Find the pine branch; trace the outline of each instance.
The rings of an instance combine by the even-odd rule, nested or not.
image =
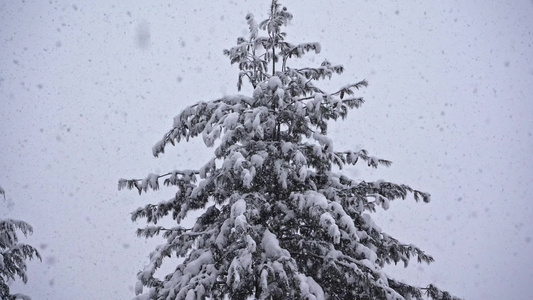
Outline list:
[[[118,190],[121,190],[125,188],[130,189],[136,188],[141,195],[142,191],[147,192],[148,188],[150,188],[153,190],[159,190],[159,185],[158,181],[160,178],[169,177],[164,182],[165,185],[178,185],[183,182],[196,182],[196,175],[200,175],[200,171],[188,170],[175,170],[165,174],[160,175],[156,174],[150,174],[143,179],[119,179],[118,184]]]

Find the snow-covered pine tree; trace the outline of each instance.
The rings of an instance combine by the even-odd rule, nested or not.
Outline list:
[[[26,260],[34,257],[41,258],[37,250],[31,246],[26,244],[18,243],[18,239],[16,231],[18,229],[26,236],[34,231],[28,223],[19,220],[7,219],[0,219],[0,299],[12,300],[19,299],[31,299],[30,297],[22,294],[10,294],[10,290],[7,284],[11,280],[15,280],[17,276],[25,283],[27,282],[26,267]],[[5,192],[0,186],[0,194],[5,198]]]
[[[448,293],[431,286],[420,288],[389,278],[382,270],[386,264],[402,262],[406,265],[413,258],[420,262],[432,262],[433,258],[414,245],[402,243],[384,232],[373,221],[370,214],[380,206],[387,210],[390,201],[413,194],[415,200],[430,201],[430,195],[405,185],[382,181],[367,182],[350,178],[340,173],[343,167],[363,161],[372,167],[391,165],[389,161],[370,156],[366,150],[337,151],[327,133],[328,121],[346,117],[349,109],[359,107],[364,100],[354,95],[355,91],[367,85],[366,81],[349,84],[332,93],[321,90],[314,82],[343,72],[343,67],[325,61],[317,68],[292,68],[289,61],[312,51],[319,53],[319,43],[290,44],[281,30],[293,16],[285,8],[273,0],[268,18],[258,24],[251,13],[246,16],[250,34],[248,38],[238,38],[236,46],[223,52],[240,68],[238,83],[239,91],[246,78],[254,88],[252,96],[236,95],[195,104],[184,109],[174,120],[173,126],[153,148],[154,156],[162,154],[169,143],[174,144],[201,135],[207,147],[215,147],[214,157],[198,170],[175,170],[164,175],[152,174],[143,179],[119,180],[118,188],[137,189],[139,193],[158,189],[160,182],[177,187],[177,194],[170,200],[144,206],[132,212],[132,219],[146,218],[151,225],[137,231],[138,236],[151,237],[161,233],[167,241],[150,254],[150,262],[138,275],[135,299],[325,299],[422,299],[424,294],[434,299],[455,299]],[[154,276],[166,257],[185,258],[171,273],[160,279]],[[179,225],[190,211],[202,209],[203,213],[189,229]],[[158,221],[169,214],[177,225],[168,229],[157,225]]]

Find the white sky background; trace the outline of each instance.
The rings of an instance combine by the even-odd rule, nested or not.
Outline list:
[[[23,292],[37,299],[131,299],[137,273],[148,260],[147,256],[159,241],[136,238],[134,231],[145,223],[131,223],[130,212],[139,206],[169,199],[175,190],[166,188],[139,197],[135,191],[117,191],[118,178],[141,178],[149,173],[200,167],[213,150],[204,150],[200,140],[170,148],[161,159],[152,158],[151,147],[171,127],[172,119],[187,105],[236,93],[237,66],[231,66],[221,50],[233,46],[237,37],[248,33],[244,15],[252,11],[258,20],[265,19],[270,1],[225,1],[215,3],[211,1],[119,1],[115,5],[105,0],[80,2],[52,1],[0,1],[0,185],[5,189],[7,201],[0,201],[0,216],[25,220],[34,226],[34,235],[24,241],[38,247],[44,261],[28,263],[29,284],[12,284],[12,292]],[[361,92],[367,102],[345,121],[330,128],[337,149],[365,148],[375,155],[394,161],[392,167],[369,170],[364,164],[344,171],[352,176],[367,180],[382,179],[410,185],[433,194],[431,204],[416,203],[411,199],[392,203],[391,209],[376,216],[379,226],[404,242],[415,244],[434,256],[436,262],[430,266],[413,263],[407,268],[390,268],[389,273],[414,284],[425,285],[432,282],[466,299],[524,299],[533,292],[533,217],[532,196],[533,104],[533,1],[410,1],[406,4],[390,1],[283,1],[295,18],[287,29],[289,42],[321,42],[322,53],[310,56],[310,63],[318,66],[323,59],[346,66],[346,73],[322,85],[331,89],[366,78],[371,86]]]

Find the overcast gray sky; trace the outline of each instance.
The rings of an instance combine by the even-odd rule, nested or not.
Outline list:
[[[44,262],[30,262],[28,285],[12,284],[12,291],[32,295],[34,299],[131,299],[136,274],[148,261],[147,256],[160,240],[141,240],[134,235],[137,224],[130,222],[130,212],[141,205],[169,199],[175,190],[165,188],[139,197],[134,191],[117,191],[117,179],[145,177],[148,173],[198,167],[210,157],[211,149],[204,150],[200,140],[170,148],[161,159],[152,158],[151,147],[171,126],[173,117],[189,104],[236,93],[237,72],[221,51],[234,45],[237,37],[248,33],[244,15],[252,11],[258,20],[266,17],[269,1],[113,1],[0,1],[0,185],[5,189],[7,201],[0,201],[0,218],[21,218],[34,226],[34,235],[24,240],[40,249]],[[432,194],[432,203],[422,204],[410,199],[393,203],[388,211],[377,213],[378,225],[404,242],[412,242],[434,256],[435,264],[390,268],[388,272],[411,283],[422,285],[432,282],[466,299],[524,299],[533,292],[533,226],[532,188],[533,112],[533,0],[500,1],[283,1],[295,17],[287,30],[291,43],[320,41],[323,52],[305,61],[317,65],[324,59],[346,66],[346,73],[321,86],[331,88],[367,78],[370,87],[360,92],[368,102],[343,122],[331,127],[336,149],[365,148],[375,155],[394,161],[392,167],[370,170],[363,165],[344,171],[363,180],[383,179],[407,184]]]

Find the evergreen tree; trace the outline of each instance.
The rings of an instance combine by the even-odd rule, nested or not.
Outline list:
[[[9,280],[15,280],[17,276],[25,283],[27,282],[26,268],[26,264],[25,260],[30,259],[34,257],[41,258],[37,250],[31,246],[26,244],[18,243],[18,239],[16,231],[18,229],[26,236],[34,231],[28,223],[19,220],[7,219],[0,219],[0,299],[12,300],[19,299],[32,299],[24,294],[10,294],[10,290],[7,284]],[[5,198],[5,192],[0,186],[0,194]]]
[[[343,72],[343,67],[326,61],[316,68],[292,68],[289,59],[320,51],[319,43],[292,44],[286,41],[286,33],[281,31],[292,17],[285,7],[273,0],[268,18],[258,24],[251,13],[246,16],[250,34],[248,38],[238,38],[236,46],[223,52],[239,67],[238,90],[246,78],[254,88],[252,96],[236,95],[195,104],[184,109],[174,120],[173,126],[153,148],[154,157],[163,154],[166,146],[201,135],[207,147],[215,147],[214,157],[198,170],[175,170],[166,174],[150,174],[144,179],[119,180],[118,188],[137,189],[139,193],[158,189],[160,182],[177,187],[176,195],[170,200],[144,206],[131,213],[133,221],[144,217],[151,225],[136,231],[138,235],[148,238],[162,233],[166,241],[151,253],[149,265],[139,272],[135,299],[296,299],[422,299],[424,293],[432,299],[455,299],[432,285],[421,289],[390,278],[383,272],[384,265],[401,262],[407,265],[410,259],[430,263],[434,259],[414,245],[402,243],[384,232],[373,221],[370,214],[380,207],[387,209],[391,200],[413,195],[415,200],[430,201],[430,195],[405,185],[382,181],[368,182],[349,178],[341,173],[342,167],[363,161],[372,167],[389,166],[392,162],[372,156],[365,150],[337,151],[327,133],[328,121],[346,117],[349,109],[359,107],[364,100],[354,95],[357,90],[368,85],[366,81],[349,84],[332,93],[321,90],[314,82]],[[161,279],[154,276],[166,257],[185,258],[172,272]],[[203,213],[190,229],[179,225],[190,211],[202,209]],[[157,225],[158,221],[170,214],[177,226],[169,228]]]

